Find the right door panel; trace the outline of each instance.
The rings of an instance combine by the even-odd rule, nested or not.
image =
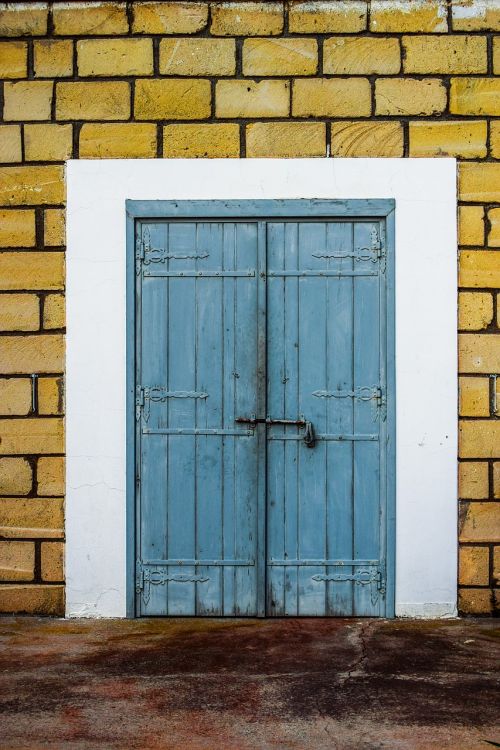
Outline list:
[[[267,613],[277,616],[296,615],[377,616],[384,615],[385,549],[384,517],[385,501],[381,495],[381,477],[385,471],[386,328],[385,297],[384,222],[377,219],[372,221],[290,222],[275,221],[267,223],[268,292],[267,296],[268,418],[296,420],[303,425],[270,424],[267,431]],[[313,447],[304,442],[306,424],[311,423],[316,438]]]

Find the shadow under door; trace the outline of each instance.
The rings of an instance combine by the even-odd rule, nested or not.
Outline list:
[[[393,201],[278,201],[128,202],[129,226],[136,254],[130,272],[136,318],[131,337],[131,391],[136,402],[131,421],[135,530],[132,544],[135,614],[143,616],[393,616],[394,606],[394,510]]]

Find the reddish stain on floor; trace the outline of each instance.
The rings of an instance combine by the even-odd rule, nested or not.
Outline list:
[[[287,749],[342,750],[487,750],[500,741],[499,694],[500,631],[495,620],[402,621],[328,619],[238,620],[227,619],[61,620],[29,618],[1,618],[0,623],[0,749],[5,750],[63,749],[234,750]]]

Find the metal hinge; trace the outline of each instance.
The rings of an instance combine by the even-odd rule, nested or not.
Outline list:
[[[381,273],[384,273],[386,269],[386,253],[385,230],[384,224],[382,223],[378,232],[375,226],[372,232],[372,248],[377,251],[377,258],[380,264],[379,269]]]
[[[161,386],[148,386],[136,385],[136,419],[139,420],[142,413],[146,422],[148,421],[150,413],[150,406],[151,402],[159,402],[166,403],[167,399],[204,399],[208,397],[208,393],[201,391],[170,391],[166,388]]]
[[[144,243],[141,238],[137,238],[136,242],[135,265],[136,275],[140,275],[145,257],[145,248]]]
[[[380,264],[379,268],[381,273],[385,272],[386,268],[386,247],[381,244],[377,252],[377,257],[380,263]]]
[[[380,570],[367,569],[365,568],[352,573],[336,573],[316,574],[311,577],[313,581],[336,582],[347,582],[351,581],[356,585],[361,586],[370,585],[371,589],[371,596],[372,604],[375,605],[378,601],[379,597],[384,597],[385,593],[385,578]]]
[[[170,582],[177,583],[204,583],[211,579],[207,576],[202,574],[192,573],[169,573],[168,567],[162,567],[158,565],[144,563],[139,557],[136,561],[136,584],[135,589],[137,594],[142,594],[143,601],[147,605],[150,599],[150,589],[151,585],[164,585]]]
[[[387,400],[386,395],[384,391],[381,387],[377,387],[376,403],[377,407],[377,416],[383,421],[385,421],[387,416]]]

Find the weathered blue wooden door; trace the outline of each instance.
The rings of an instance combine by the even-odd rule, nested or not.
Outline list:
[[[140,224],[139,253],[138,342],[137,414],[141,444],[139,473],[140,514],[138,519],[140,612],[144,615],[258,615],[259,581],[263,611],[263,571],[258,572],[257,542],[264,511],[258,504],[259,432],[234,422],[238,413],[257,413],[265,407],[259,400],[259,377],[264,378],[264,348],[258,337],[259,259],[258,227],[256,223],[182,222]]]
[[[271,222],[267,226],[268,300],[268,413],[311,424],[315,434],[315,447],[306,444],[302,428],[273,424],[268,431],[267,536],[267,611],[274,615],[378,615],[386,611],[382,595],[385,577],[381,495],[381,426],[384,433],[386,385],[381,324],[382,227],[380,221],[310,222]]]
[[[391,523],[393,387],[387,309],[391,310],[391,291],[387,284],[386,201],[350,209],[322,201],[334,216],[315,218],[309,201],[255,202],[153,204],[150,215],[165,218],[147,219],[147,204],[137,205],[135,225],[136,251],[134,374],[135,401],[136,613],[143,615],[230,615],[259,616],[392,615]]]

